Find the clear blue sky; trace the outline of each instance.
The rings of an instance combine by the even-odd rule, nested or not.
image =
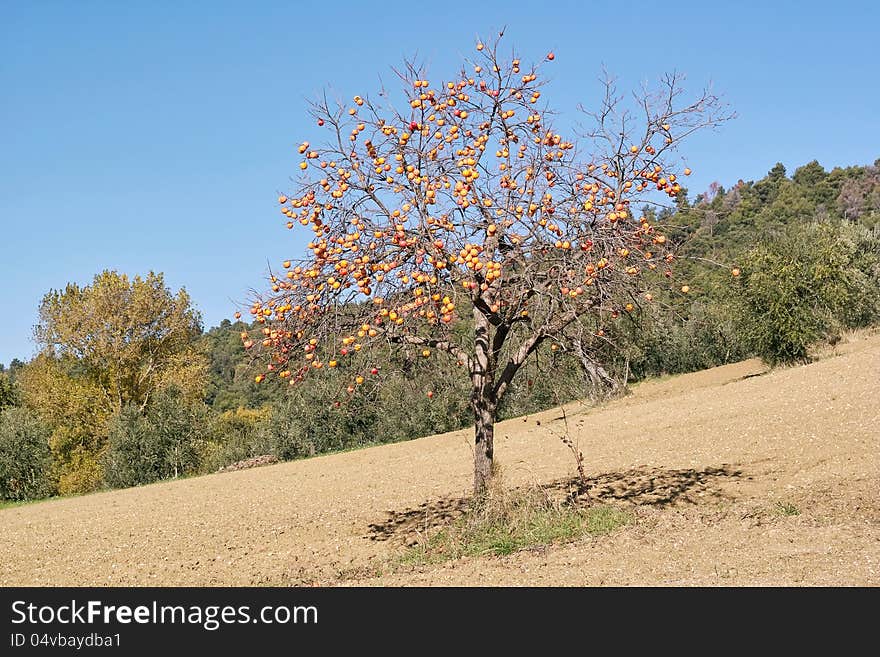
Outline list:
[[[506,40],[524,59],[540,59],[551,48],[557,55],[551,71],[554,82],[544,97],[573,120],[577,103],[594,101],[602,64],[628,89],[672,69],[685,73],[694,91],[711,80],[740,116],[720,131],[696,138],[685,151],[696,172],[689,182],[692,196],[716,179],[723,184],[762,177],[777,160],[792,169],[815,158],[826,167],[873,162],[880,154],[880,81],[876,49],[880,12],[877,1],[801,2],[522,2],[435,3],[407,2],[84,2],[0,1],[0,362],[29,358],[35,350],[30,337],[41,295],[70,281],[85,284],[106,267],[130,274],[163,271],[171,287],[186,286],[209,327],[230,316],[252,288],[262,287],[266,263],[297,255],[303,244],[282,226],[275,198],[297,171],[296,143],[316,135],[305,104],[329,84],[342,98],[375,91],[379,77],[390,80],[389,67],[416,52],[438,77],[451,74],[461,54],[470,54],[477,35],[490,35],[506,25]]]

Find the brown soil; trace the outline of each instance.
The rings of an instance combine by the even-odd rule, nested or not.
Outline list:
[[[470,431],[460,431],[413,441],[276,465],[0,510],[0,585],[248,585],[252,584],[469,585],[880,585],[880,334],[857,335],[812,365],[769,372],[756,360],[638,385],[631,395],[594,409],[575,404],[567,407],[569,431],[585,455],[592,496],[631,507],[637,522],[604,536],[497,557],[467,558],[436,566],[402,569],[388,566],[410,541],[462,512],[471,480]],[[509,486],[533,486],[569,481],[574,471],[574,459],[558,438],[564,424],[557,409],[499,424],[496,453]]]

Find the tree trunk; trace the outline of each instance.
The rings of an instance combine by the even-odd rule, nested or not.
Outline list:
[[[475,331],[474,357],[471,374],[472,386],[471,406],[474,413],[475,427],[474,466],[474,496],[480,496],[486,492],[493,473],[493,444],[496,404],[494,384],[494,361],[490,345],[490,333],[488,319],[475,307],[474,311]]]
[[[594,399],[598,400],[615,395],[619,392],[621,387],[620,383],[609,374],[602,366],[588,358],[582,358],[582,366],[588,383],[591,387]]]
[[[579,358],[585,383],[590,387],[590,395],[592,399],[597,400],[616,395],[626,384],[626,378],[622,384],[609,374],[602,365],[594,360],[582,342],[577,341],[575,350]]]
[[[491,401],[474,396],[473,405],[475,421],[474,471],[474,495],[479,496],[485,493],[491,480],[493,472],[493,454],[495,409]]]

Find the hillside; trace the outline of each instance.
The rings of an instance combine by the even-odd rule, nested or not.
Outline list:
[[[64,290],[49,290],[38,304],[37,354],[28,362],[0,363],[0,503],[68,496],[216,472],[239,461],[270,454],[281,461],[400,441],[467,427],[472,418],[469,375],[458,365],[459,357],[389,348],[383,338],[350,351],[343,342],[356,339],[365,324],[379,326],[380,314],[355,322],[358,331],[341,336],[329,335],[321,347],[328,369],[304,364],[318,343],[278,345],[280,352],[270,357],[272,327],[263,326],[270,307],[205,330],[194,298],[166,285],[163,273],[99,272],[87,286],[72,282]],[[593,297],[576,323],[541,343],[510,384],[498,407],[498,420],[541,411],[559,402],[588,397],[596,386],[690,372],[760,356],[766,363],[804,363],[811,348],[834,341],[839,334],[880,324],[880,163],[825,170],[816,160],[795,169],[791,175],[778,163],[759,181],[740,181],[727,190],[716,184],[690,198],[683,187],[673,207],[640,209],[647,226],[664,233],[650,239],[671,249],[659,267],[660,255],[640,248],[611,248],[620,263],[602,271],[629,271],[607,303]],[[473,344],[473,300],[453,284],[446,312],[451,339],[466,350]],[[300,366],[323,373],[296,381],[285,354],[302,353]],[[552,294],[586,288],[578,284],[551,286]],[[419,283],[412,290],[399,291],[426,300]],[[365,306],[347,303],[347,312],[361,312]],[[299,334],[281,321],[281,334]],[[595,266],[591,261],[573,267],[570,272]]]
[[[472,485],[469,430],[256,469],[169,482],[0,510],[0,585],[297,585],[302,584],[429,585],[628,585],[722,585],[880,584],[880,411],[876,400],[880,370],[880,333],[858,335],[812,365],[769,372],[756,360],[638,385],[631,395],[595,409],[570,405],[569,424],[584,453],[589,476],[605,474],[604,499],[632,506],[637,522],[605,536],[504,557],[465,559],[434,567],[388,569],[386,562],[413,540],[429,509],[450,508]],[[573,459],[554,433],[562,427],[558,409],[504,422],[497,427],[497,455],[509,485],[545,483],[572,475]],[[370,530],[390,517],[396,521],[389,537]]]

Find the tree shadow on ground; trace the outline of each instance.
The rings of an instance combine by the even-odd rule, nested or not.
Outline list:
[[[662,507],[681,503],[692,504],[725,496],[718,485],[722,479],[739,479],[742,475],[742,471],[725,464],[718,467],[707,467],[700,469],[668,469],[643,466],[625,471],[604,473],[588,478],[584,485],[576,479],[563,479],[538,487],[563,503],[583,507],[598,503],[610,503],[657,506]],[[424,534],[445,526],[463,516],[471,505],[471,497],[448,497],[425,502],[416,507],[388,511],[386,520],[368,525],[367,538],[377,541],[401,540],[415,532]]]
[[[768,368],[768,369],[758,372],[747,374],[725,382],[721,385],[727,385],[751,379],[751,378],[762,377],[772,372],[772,369]]]

